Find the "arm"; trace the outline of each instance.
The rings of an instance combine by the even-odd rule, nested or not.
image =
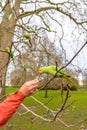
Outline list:
[[[4,125],[9,119],[10,117],[11,119],[11,117],[15,112],[25,97],[19,90],[18,92],[17,92],[14,94],[10,94],[6,100],[0,104],[0,127]]]
[[[0,127],[2,127],[9,119],[9,118],[13,117],[12,116],[20,105],[21,103],[24,99],[26,97],[32,94],[36,89],[38,85],[38,80],[34,79],[36,80],[29,81],[25,83],[24,84],[19,90],[19,91],[14,94],[10,94],[6,100],[5,98],[5,101],[0,104]]]

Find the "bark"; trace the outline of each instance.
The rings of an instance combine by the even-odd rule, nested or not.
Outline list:
[[[8,65],[10,58],[8,54],[9,53],[3,52],[5,51],[6,47],[10,47],[11,49],[12,45],[12,39],[14,34],[15,26],[15,25],[17,21],[17,16],[19,15],[19,11],[21,0],[16,0],[14,5],[15,6],[11,7],[9,2],[7,3],[5,7],[3,13],[4,11],[4,14],[2,18],[2,21],[0,25],[0,50],[4,50],[4,51],[0,51],[0,97],[2,97],[5,93],[5,85],[6,73]]]

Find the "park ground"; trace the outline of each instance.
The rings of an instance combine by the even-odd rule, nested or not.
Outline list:
[[[77,91],[70,91],[69,93],[69,97],[65,106],[65,108],[58,116],[58,117],[61,121],[57,121],[50,122],[50,123],[35,117],[35,116],[30,113],[31,112],[25,113],[25,109],[21,106],[20,107],[16,113],[14,115],[7,123],[2,129],[3,130],[80,130],[80,127],[83,126],[87,129],[87,94],[87,90],[83,89],[81,89]],[[65,99],[67,91],[64,91],[64,93],[62,97],[61,98],[61,94],[60,90],[49,90],[48,93],[48,97],[46,98],[44,98],[45,91],[44,90],[42,91],[36,91],[33,95],[34,97],[40,101],[49,108],[53,110],[54,111],[58,111],[61,107],[62,103]],[[23,104],[29,108],[29,109],[38,114],[44,117],[45,118],[53,119],[54,118],[52,114],[53,113],[48,112],[42,105],[36,102],[31,97],[27,97],[23,102]],[[14,92],[18,89],[16,88],[7,88],[6,90],[7,94]],[[72,126],[68,128],[66,125],[70,126]],[[61,122],[62,120],[65,124],[64,124]],[[22,114],[23,114],[24,112],[24,115],[19,115]]]

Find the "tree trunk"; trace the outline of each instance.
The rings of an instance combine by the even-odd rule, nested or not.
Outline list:
[[[48,90],[46,88],[45,93],[44,99],[45,98],[49,97],[48,96]]]
[[[49,54],[47,52],[47,66],[49,66]],[[48,96],[48,90],[46,88],[45,92],[45,96],[43,97],[47,98]],[[47,80],[48,82],[48,78],[47,76]]]
[[[8,47],[10,47],[11,49],[12,45],[12,39],[14,34],[15,26],[15,25],[17,21],[17,17],[19,13],[19,11],[21,0],[16,0],[14,5],[12,8],[10,5],[9,0],[5,7],[3,13],[4,11],[4,15],[2,16],[2,20],[0,24],[0,99],[5,93],[5,87],[6,73],[8,65],[10,58],[8,54],[8,53],[5,52],[5,49]]]

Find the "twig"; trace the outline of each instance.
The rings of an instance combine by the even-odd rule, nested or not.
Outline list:
[[[52,101],[54,97],[52,97],[43,105],[47,105],[50,101]]]
[[[0,52],[3,52],[8,54],[8,52],[2,49],[0,49]]]
[[[58,115],[64,108],[67,101],[69,97],[69,86],[67,84],[67,90],[66,97],[60,109],[56,114],[53,120],[55,121]]]
[[[41,102],[34,97],[33,96],[29,96],[36,101],[38,103],[43,106],[46,110],[51,112],[54,113],[54,111],[53,110],[49,108]]]
[[[77,123],[72,126],[78,126],[78,125],[83,123],[86,122],[87,122],[87,118],[83,120],[78,122],[79,123]]]
[[[28,112],[32,113],[33,115],[43,120],[48,122],[52,122],[52,120],[45,118],[39,115],[32,111],[27,107],[23,104],[20,105],[25,108],[27,111]]]
[[[71,126],[68,125],[64,122],[58,118],[56,119],[63,124],[65,126],[69,128]]]
[[[87,40],[82,46],[76,53],[68,63],[62,67],[60,69],[66,68],[76,57],[87,44]],[[61,70],[59,70],[59,71],[60,71]]]
[[[9,0],[8,1],[5,5],[0,12],[1,14],[5,9],[8,4],[9,4]]]
[[[69,107],[77,101],[75,100],[73,100],[70,104],[66,106],[63,110],[67,109]]]

